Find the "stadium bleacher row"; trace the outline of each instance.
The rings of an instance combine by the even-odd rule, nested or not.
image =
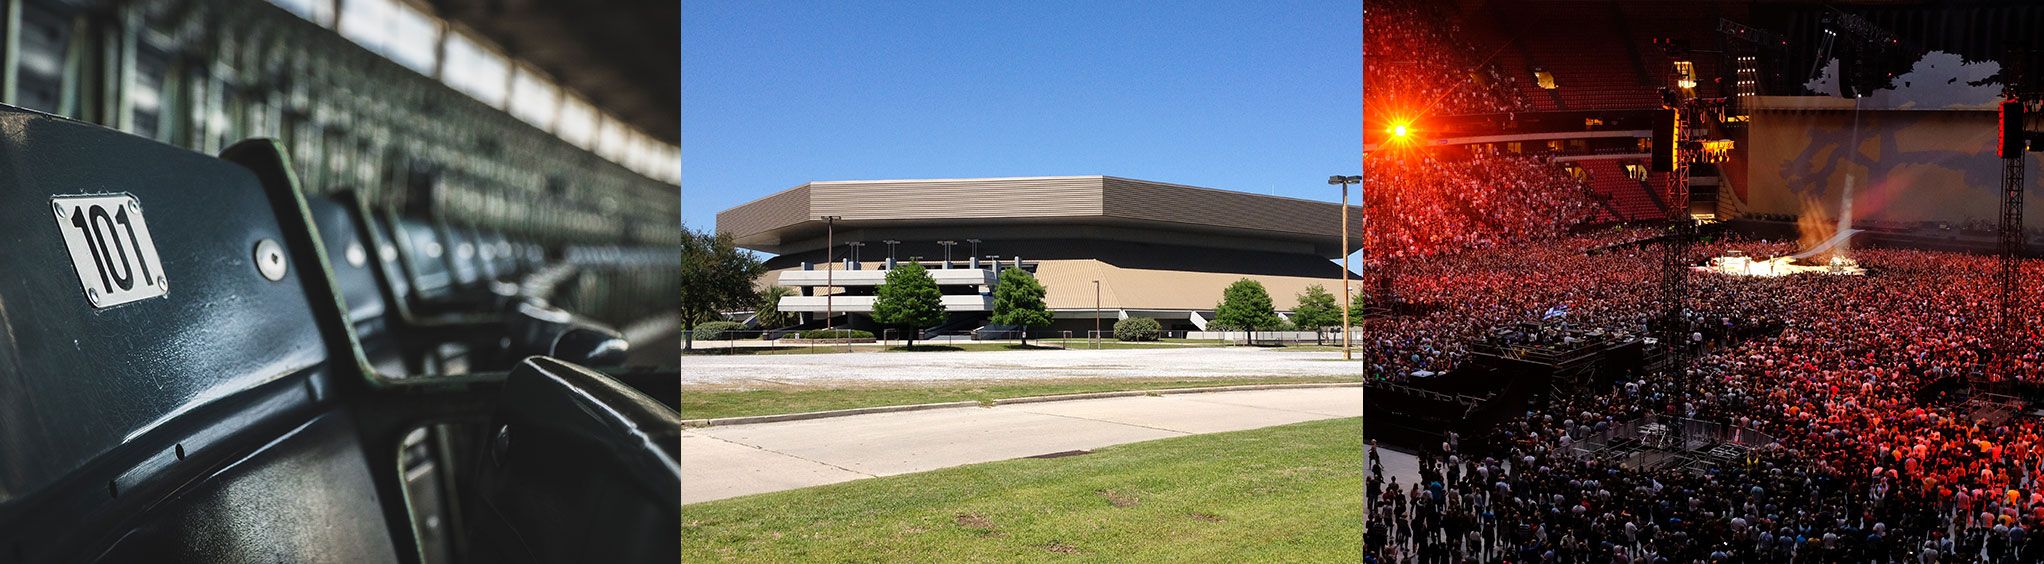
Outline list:
[[[1585,169],[1590,189],[1608,201],[1610,205],[1606,212],[1607,221],[1627,222],[1660,220],[1669,217],[1665,206],[1653,197],[1649,187],[1642,181],[1628,177],[1623,167],[1624,161],[1616,159],[1591,159],[1576,162]]]
[[[317,554],[321,560],[360,562],[632,562],[676,560],[679,415],[675,372],[621,367],[631,347],[620,331],[556,300],[617,279],[672,289],[672,252],[654,245],[555,245],[438,215],[377,206],[351,189],[312,192],[301,181],[284,144],[262,138],[238,142],[212,157],[96,125],[0,105],[0,199],[45,205],[0,207],[12,268],[0,281],[0,478],[0,562],[250,562]]]

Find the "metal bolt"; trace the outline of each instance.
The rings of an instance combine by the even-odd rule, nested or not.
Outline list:
[[[53,201],[52,204],[55,214],[59,218],[63,218],[68,216],[62,203]]]
[[[253,258],[260,273],[267,279],[271,281],[280,281],[287,272],[288,266],[281,245],[271,239],[263,239],[255,245]]]

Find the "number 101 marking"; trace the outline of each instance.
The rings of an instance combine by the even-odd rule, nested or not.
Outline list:
[[[93,196],[69,196],[53,198],[52,205],[75,270],[86,296],[95,308],[103,308],[164,295],[168,288],[167,278],[137,200],[130,194]]]

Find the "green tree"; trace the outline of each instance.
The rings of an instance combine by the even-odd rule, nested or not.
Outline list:
[[[696,324],[717,320],[726,311],[747,309],[756,306],[761,296],[754,289],[755,282],[767,272],[763,262],[749,252],[739,249],[730,233],[698,232],[684,229],[680,276],[680,305],[683,326],[684,350],[692,350],[692,334]]]
[[[1216,309],[1215,321],[1227,327],[1249,332],[1249,339],[1253,343],[1254,331],[1279,327],[1283,321],[1277,314],[1267,290],[1257,281],[1244,278],[1231,284],[1224,290],[1223,299]]]
[[[1317,343],[1323,341],[1322,335],[1327,328],[1339,326],[1342,320],[1342,311],[1335,297],[1319,284],[1315,284],[1306,288],[1305,292],[1297,296],[1297,306],[1293,309],[1292,321],[1299,329],[1315,331]]]
[[[789,287],[773,285],[760,292],[760,302],[755,310],[755,319],[760,328],[778,328],[793,324],[796,318],[792,313],[781,311],[778,307],[778,303],[783,297],[795,295],[795,291]]]
[[[995,324],[1021,327],[1023,345],[1027,346],[1027,333],[1030,328],[1048,326],[1052,321],[1052,315],[1044,303],[1045,289],[1033,275],[1020,268],[1008,268],[1002,270],[993,293],[994,306],[990,321]]]
[[[946,318],[946,310],[942,302],[942,294],[935,281],[925,268],[911,261],[888,271],[882,284],[876,288],[876,295],[872,315],[876,322],[885,325],[902,326],[907,332],[908,347],[912,348],[917,333],[920,329],[941,323]]]

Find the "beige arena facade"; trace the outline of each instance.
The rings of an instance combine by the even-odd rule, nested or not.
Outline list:
[[[1204,330],[1226,286],[1245,277],[1264,284],[1279,311],[1288,313],[1308,286],[1319,284],[1338,297],[1342,292],[1340,204],[1105,176],[1040,177],[809,182],[727,210],[717,215],[717,230],[731,233],[742,247],[774,255],[760,284],[788,286],[800,294],[781,300],[782,310],[802,313],[807,325],[820,325],[827,309],[838,326],[871,327],[872,288],[885,277],[890,240],[897,263],[916,259],[934,273],[952,318],[928,333],[961,333],[983,328],[992,307],[991,291],[999,270],[1019,266],[1038,277],[1057,322],[1047,332],[1091,330],[1097,315],[1107,325],[1122,317],[1155,317],[1169,330]],[[1350,245],[1360,244],[1360,208],[1350,207]]]

